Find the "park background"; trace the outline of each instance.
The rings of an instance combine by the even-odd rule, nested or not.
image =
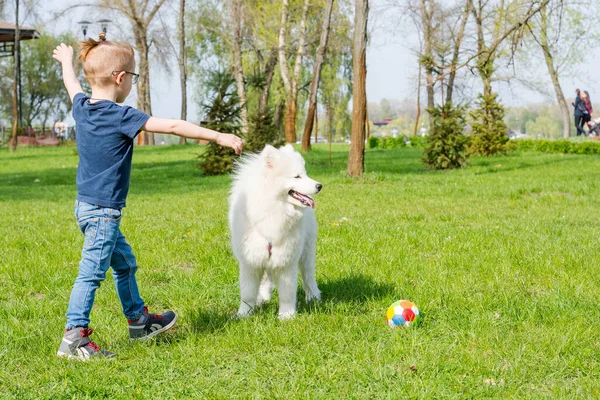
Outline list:
[[[72,139],[55,147],[19,146],[0,150],[0,398],[19,399],[116,398],[324,398],[598,398],[600,394],[600,305],[599,246],[600,144],[592,138],[561,138],[561,116],[551,108],[552,90],[539,52],[523,29],[498,54],[492,88],[507,109],[504,117],[493,95],[483,99],[478,59],[457,74],[456,102],[466,108],[449,108],[437,79],[431,119],[427,116],[426,77],[421,78],[421,106],[427,138],[413,137],[419,66],[429,68],[434,81],[445,66],[436,54],[426,60],[418,49],[423,26],[419,21],[419,3],[441,11],[432,21],[459,21],[461,1],[372,3],[367,84],[371,133],[356,177],[349,169],[352,149],[364,142],[366,112],[354,125],[350,103],[351,28],[354,7],[365,2],[335,2],[336,24],[319,91],[319,139],[335,132],[336,145],[317,143],[303,153],[309,175],[325,185],[315,200],[319,226],[317,280],[324,297],[320,304],[299,303],[298,318],[283,323],[276,318],[276,298],[247,320],[232,319],[239,301],[236,261],[229,248],[227,198],[231,182],[227,174],[212,175],[198,166],[212,148],[198,145],[137,146],[133,161],[132,182],[121,228],[136,251],[142,296],[155,311],[174,309],[180,316],[176,328],[148,343],[130,343],[110,275],[98,293],[92,314],[95,342],[118,354],[116,362],[72,363],[55,357],[64,324],[64,313],[79,261],[82,237],[72,216],[78,156]],[[231,29],[211,30],[206,27],[228,28],[229,8],[242,2],[205,1],[187,2],[190,74],[187,119],[215,123],[241,131],[239,120],[217,122],[217,111],[241,110],[231,75]],[[569,103],[574,87],[598,91],[595,64],[598,47],[593,26],[597,1],[482,1],[490,6],[488,17],[493,19],[499,3],[508,6],[500,26],[510,26],[531,7],[552,4],[554,15],[575,22],[560,32],[569,35],[557,43],[572,64],[560,80]],[[109,36],[133,42],[131,24],[118,13],[96,7],[67,8],[75,3],[23,2],[23,21],[43,34],[39,40],[23,42],[23,48],[53,44],[60,34],[74,42],[82,36],[80,20],[96,21],[88,27],[90,37],[101,31],[100,19],[110,19]],[[180,108],[178,69],[166,38],[176,38],[178,2],[166,1],[153,24],[153,43],[149,54],[152,114],[164,117],[179,117]],[[272,45],[284,1],[244,1],[246,13],[264,7],[243,25]],[[250,118],[258,109],[262,75],[251,45],[254,35],[245,30],[242,52]],[[385,322],[386,307],[402,297],[416,302],[424,316],[422,324],[410,329],[390,329]],[[302,83],[310,82],[324,2],[311,7],[310,44],[302,65]],[[525,122],[548,127],[546,138],[508,140],[507,133]],[[302,1],[291,1],[291,42],[285,53],[290,65],[294,60]],[[45,50],[39,62],[25,63],[23,73],[41,77],[58,66]],[[285,92],[277,66],[266,115],[285,104]],[[305,89],[299,95],[295,141],[302,138],[308,95]],[[3,58],[1,84],[10,87],[11,58]],[[226,82],[227,107],[216,107],[220,86],[213,83]],[[279,143],[286,134],[282,120],[267,139]],[[58,120],[69,114],[67,103],[48,108]],[[476,52],[472,34],[461,60],[465,61]],[[468,140],[494,145],[465,152]],[[334,124],[326,124],[326,104],[334,105]],[[11,20],[11,1],[3,1],[4,18]],[[522,86],[522,82],[545,90],[545,97]],[[376,128],[372,121],[387,118],[393,123]],[[126,104],[140,107],[135,91]],[[361,138],[345,144],[349,132]],[[65,96],[60,80],[54,92]],[[399,138],[389,137],[396,126]]]

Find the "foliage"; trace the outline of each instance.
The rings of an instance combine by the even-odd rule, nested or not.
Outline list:
[[[473,120],[471,133],[472,137],[468,152],[473,155],[477,155],[490,156],[499,153],[504,153],[509,150],[506,145],[509,139],[506,135],[508,130],[504,120],[504,109],[497,99],[497,94],[493,93],[488,95],[479,95],[478,108],[471,112],[471,116]]]
[[[21,42],[22,117],[24,126],[33,126],[35,122],[47,126],[55,121],[64,119],[70,107],[70,101],[62,80],[62,72],[60,63],[53,59],[52,54],[53,49],[61,43],[75,44],[76,40],[70,35],[63,35],[56,37],[44,34],[38,39]],[[8,120],[12,119],[12,106],[14,67],[12,60],[7,58],[0,63],[0,112],[3,118]]]
[[[410,136],[409,141],[410,147],[418,148],[422,149],[426,148],[428,142],[428,138],[424,136]]]
[[[210,88],[209,97],[209,102],[204,104],[205,118],[208,122],[206,126],[209,129],[224,133],[240,134],[240,113],[241,107],[237,93],[233,77],[229,72],[215,71],[211,71],[208,83]],[[206,151],[199,156],[200,160],[198,166],[205,175],[218,175],[230,172],[233,167],[233,157],[236,155],[232,149],[210,142],[207,146]]]
[[[247,139],[244,145],[244,151],[253,152],[259,152],[268,144],[278,147],[284,144],[284,140],[280,138],[279,133],[273,122],[273,116],[270,109],[262,114],[251,115],[249,119],[249,126]]]
[[[450,169],[463,167],[467,164],[468,156],[466,149],[468,142],[468,138],[465,134],[465,107],[459,105],[455,106],[451,102],[447,102],[442,106],[438,106],[428,109],[432,124],[430,135],[428,136],[427,145],[424,151],[423,160],[429,169]]]
[[[374,149],[374,148],[389,149],[396,149],[406,147],[406,141],[404,136],[394,137],[375,137],[371,136],[368,140],[369,148]]]
[[[568,140],[540,140],[521,139],[513,141],[517,151],[536,151],[548,153],[576,154],[585,155],[596,155],[600,154],[600,142],[590,141],[577,142]]]

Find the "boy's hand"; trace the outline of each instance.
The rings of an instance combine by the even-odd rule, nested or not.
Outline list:
[[[62,43],[54,49],[53,54],[53,58],[54,58],[62,63],[71,63],[73,59],[73,56],[74,52],[72,47],[68,46],[63,43]]]
[[[240,154],[242,150],[243,146],[243,142],[238,136],[231,134],[226,134],[220,133],[217,138],[216,143],[221,146],[224,146],[232,148],[236,154]]]

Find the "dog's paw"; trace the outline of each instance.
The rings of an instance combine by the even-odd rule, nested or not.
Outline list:
[[[247,317],[251,316],[254,310],[254,307],[249,305],[245,303],[242,303],[236,314],[234,318],[237,319],[247,318]]]
[[[295,311],[291,311],[289,312],[279,313],[278,318],[283,321],[292,319],[296,316],[296,312]]]
[[[320,292],[315,294],[309,293],[306,294],[306,302],[320,302],[321,300],[321,294]]]

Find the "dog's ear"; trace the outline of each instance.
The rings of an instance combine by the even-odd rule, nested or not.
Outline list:
[[[270,145],[266,145],[262,152],[261,153],[261,157],[264,161],[267,168],[271,169],[274,168],[274,164],[276,159],[279,158],[279,150],[278,150],[274,147]]]
[[[280,148],[280,152],[281,151],[288,153],[293,153],[295,151],[292,145],[290,144],[286,144],[286,145]]]

